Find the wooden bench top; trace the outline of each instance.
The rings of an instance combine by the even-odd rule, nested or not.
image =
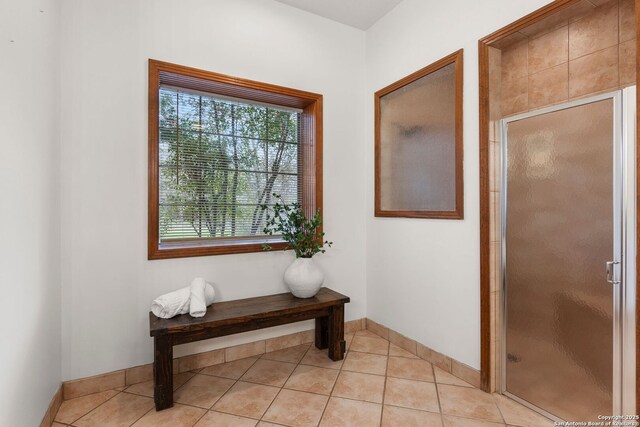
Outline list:
[[[255,319],[275,318],[283,316],[293,316],[298,313],[321,309],[350,302],[350,298],[328,288],[321,288],[315,297],[302,299],[294,296],[289,292],[280,294],[229,301],[217,302],[208,307],[207,312],[203,318],[195,318],[187,314],[177,316],[170,319],[157,318],[152,312],[149,313],[150,325],[150,335],[154,336],[183,333],[222,326],[226,326],[245,322]]]

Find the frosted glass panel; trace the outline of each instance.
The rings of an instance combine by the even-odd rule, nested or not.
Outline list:
[[[520,120],[508,124],[507,161],[506,258],[506,390],[565,420],[596,420],[597,415],[610,414],[612,409],[612,355],[613,349],[612,286],[606,282],[605,262],[613,258],[613,101],[609,99]]]
[[[388,211],[452,211],[456,210],[455,129],[455,63],[452,63],[380,98],[380,161],[379,165],[380,193],[380,209]]]

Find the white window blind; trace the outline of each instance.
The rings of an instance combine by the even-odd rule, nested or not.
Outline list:
[[[289,108],[261,104],[166,86],[160,86],[159,129],[159,243],[240,239],[263,237],[264,213],[260,207],[263,204],[271,205],[274,201],[272,193],[280,194],[286,203],[301,202],[301,164],[300,140],[302,120],[300,111]]]

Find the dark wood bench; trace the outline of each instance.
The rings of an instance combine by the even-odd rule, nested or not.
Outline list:
[[[327,288],[322,288],[314,298],[300,299],[288,293],[215,303],[209,307],[204,317],[194,318],[187,314],[168,319],[157,318],[153,313],[149,312],[150,334],[154,339],[154,398],[156,410],[162,410],[173,406],[173,346],[197,341],[301,321],[315,319],[315,346],[320,349],[328,348],[328,357],[335,361],[343,359],[345,351],[344,330],[344,304],[350,302],[350,298]]]

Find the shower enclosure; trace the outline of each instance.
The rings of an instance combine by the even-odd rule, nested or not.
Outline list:
[[[502,120],[501,185],[501,213],[502,223],[501,258],[503,290],[501,392],[553,418],[571,421],[598,420],[598,416],[629,414],[635,411],[635,369],[634,313],[635,269],[635,87],[597,96],[515,116]]]

